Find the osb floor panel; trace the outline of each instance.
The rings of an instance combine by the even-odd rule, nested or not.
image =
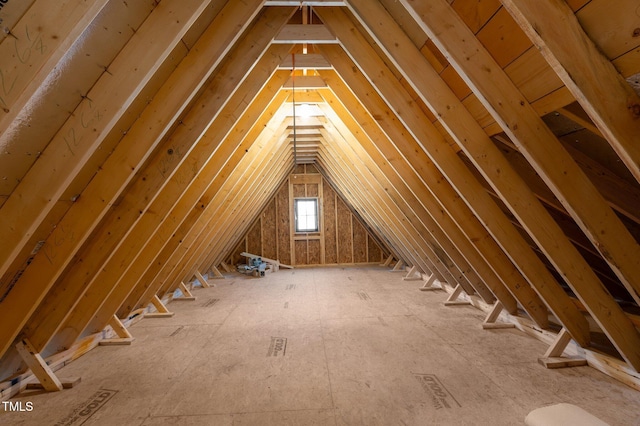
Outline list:
[[[227,279],[215,281],[216,288],[194,290],[197,301],[170,303],[174,318],[144,319],[130,328],[136,339],[131,346],[99,347],[58,372],[59,377],[81,376],[82,382],[75,388],[52,394],[34,393],[20,395],[11,401],[31,402],[32,412],[0,412],[0,424],[23,425],[389,425],[520,425],[528,412],[543,405],[566,402],[580,406],[613,425],[640,424],[640,393],[588,367],[546,371],[537,361],[547,346],[514,329],[486,331],[479,327],[485,314],[468,306],[443,307],[444,292],[419,292],[419,282],[401,281],[401,275],[380,267],[281,270],[261,279],[226,273]]]

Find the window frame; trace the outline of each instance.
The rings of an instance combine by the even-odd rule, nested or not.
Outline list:
[[[318,197],[295,197],[293,201],[294,229],[295,234],[302,234],[315,233],[320,232],[320,203]],[[315,222],[316,228],[312,229],[298,230],[298,201],[315,201]]]

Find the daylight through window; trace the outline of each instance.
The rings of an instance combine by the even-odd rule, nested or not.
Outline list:
[[[294,200],[295,220],[295,232],[316,232],[319,230],[318,221],[318,198],[300,198]]]

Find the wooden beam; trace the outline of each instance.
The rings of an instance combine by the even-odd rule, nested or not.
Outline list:
[[[463,293],[463,288],[459,285],[457,285],[444,303],[445,306],[453,306],[470,305],[472,304],[468,301],[464,300],[458,300],[459,296]]]
[[[151,312],[144,315],[145,318],[165,318],[174,316],[174,313],[169,311],[160,299],[156,295],[151,301],[151,303],[155,308],[157,312]]]
[[[33,346],[28,339],[24,338],[19,341],[16,345],[16,349],[27,366],[42,385],[46,391],[59,391],[63,389],[62,383],[60,381]]]
[[[555,0],[544,2],[533,0],[502,0],[503,5],[535,45],[600,130],[611,146],[640,183],[640,144],[637,139],[640,132],[640,97],[618,72],[610,60],[585,32],[571,9],[565,1]]]
[[[582,152],[563,141],[563,145],[584,172],[594,184],[598,190],[607,201],[611,208],[624,215],[635,222],[640,223],[640,211],[637,207],[640,203],[640,190],[637,185],[633,185],[629,182],[621,178],[615,173],[601,165],[601,164]]]
[[[108,0],[78,1],[69,2],[62,8],[43,0],[34,2],[26,13],[13,26],[8,22],[3,22],[4,32],[11,31],[11,37],[0,44],[0,55],[3,59],[0,71],[2,78],[2,90],[0,90],[0,133],[6,131],[57,64],[105,6]]]
[[[340,94],[340,101],[332,92],[322,91],[323,96],[327,99],[327,106],[320,107],[336,128],[334,133],[342,135],[354,134],[359,143],[349,143],[347,138],[346,142],[354,152],[354,156],[350,163],[363,162],[370,172],[374,174],[406,217],[413,225],[420,236],[426,240],[425,253],[429,261],[438,267],[442,264],[455,281],[461,283],[469,293],[476,291],[488,302],[493,302],[493,296],[459,250],[475,250],[468,246],[461,249],[451,242],[445,230],[452,234],[457,227],[440,207],[422,181],[412,169],[406,166],[402,156],[383,132],[378,129],[373,119],[339,79],[331,77],[332,90]],[[441,262],[435,249],[438,245],[453,262],[454,267]],[[510,306],[515,312],[516,302],[505,290],[499,294],[509,299],[506,303],[512,302]],[[485,276],[489,282],[499,281],[486,265]],[[477,253],[475,259],[484,264]],[[337,146],[347,146],[340,141]],[[390,192],[390,186],[398,193]],[[369,138],[361,137],[367,132]],[[435,217],[436,212],[440,212],[440,216]],[[383,175],[377,174],[377,168]]]
[[[109,324],[118,337],[123,338],[131,338],[133,337],[127,329],[116,315],[113,315],[112,319],[110,320]]]
[[[188,256],[196,256],[206,262],[216,262],[238,244],[239,240],[249,229],[269,198],[276,192],[293,168],[293,155],[289,146],[286,142],[286,135],[281,132],[291,121],[286,118],[287,112],[287,107],[282,105],[274,115],[269,124],[258,140],[256,149],[262,149],[262,154],[252,160],[245,171],[235,174],[233,188],[239,193],[229,197],[225,197],[224,204],[208,212],[206,220],[209,224],[204,224],[203,231],[198,236],[194,235],[198,249],[192,249]],[[271,161],[280,166],[273,170],[273,176],[266,175],[264,167],[268,167],[266,161]],[[221,216],[227,224],[219,223],[217,218]],[[284,164],[275,163],[279,161]]]
[[[344,6],[344,0],[265,0],[265,6],[293,6],[297,7],[308,6]]]
[[[633,359],[636,347],[640,346],[640,336],[617,303],[607,291],[589,265],[565,235],[563,231],[488,137],[484,131],[427,61],[420,53],[379,3],[368,1],[366,5],[360,0],[350,0],[351,7],[356,10],[383,49],[399,67],[404,75],[425,101],[444,126],[524,227],[554,266],[564,276],[567,283],[580,299],[593,308],[590,312],[618,350]]]
[[[565,328],[562,328],[554,341],[542,357],[538,359],[539,363],[547,368],[551,369],[578,366],[582,366],[587,364],[587,360],[583,358],[575,358],[562,357],[564,351],[571,340],[571,336]]]
[[[145,167],[144,171],[138,175],[137,180],[115,209],[99,224],[88,243],[92,247],[66,276],[68,281],[64,292],[50,292],[38,315],[32,317],[25,327],[35,347],[44,346],[54,335],[53,327],[60,327],[65,318],[74,310],[75,303],[79,300],[89,304],[89,299],[81,297],[102,274],[118,270],[118,267],[103,268],[104,263],[117,253],[123,254],[118,265],[122,267],[131,261],[131,252],[124,253],[116,250],[134,223],[140,219],[140,214],[154,198],[159,190],[185,158],[174,153],[188,152],[196,139],[185,137],[177,143],[172,139],[167,140]],[[235,25],[216,25],[216,20],[198,43],[205,43],[201,49],[192,49],[198,54],[186,58],[166,83],[122,142],[123,149],[144,149],[144,145],[127,142],[128,138],[140,138],[143,132],[149,140],[154,134],[157,143],[169,128],[171,122],[194,95],[192,91],[204,83],[212,67],[219,63],[230,47],[225,43],[238,39]],[[222,67],[222,71],[209,84],[218,88],[217,96],[234,91],[237,87],[239,71],[244,74],[262,52],[253,39],[253,56],[243,49],[243,61],[237,61],[235,68]],[[115,176],[111,174],[105,174],[93,180],[89,188],[95,189],[100,206],[108,184],[100,180],[111,183]],[[223,9],[222,16],[229,17],[226,13],[250,17],[257,12],[246,9],[244,5],[236,4],[235,9]],[[123,168],[130,174],[129,163],[114,153],[109,159],[115,168],[121,172]],[[70,222],[68,228],[83,222],[83,215],[88,216],[84,204],[78,203],[76,222]],[[220,111],[220,104],[226,98],[213,101],[212,111]],[[263,49],[269,39],[268,33],[261,28],[255,31],[263,33]],[[198,122],[202,130],[211,121],[210,115]],[[181,95],[177,106],[167,102],[177,93]],[[195,80],[185,79],[184,73],[199,77]],[[103,292],[111,288],[103,283],[99,286]],[[153,123],[154,133],[150,133],[149,122]],[[91,303],[101,303],[103,299],[99,298]],[[282,10],[273,10],[273,13],[283,14]],[[184,176],[178,176],[177,180],[184,182]],[[180,126],[177,131],[185,131],[185,126]],[[83,197],[87,203],[93,197]],[[262,17],[261,22],[268,21],[268,17]],[[273,57],[274,69],[278,59]],[[184,93],[175,87],[184,87]],[[148,231],[152,233],[155,228],[149,227]],[[160,114],[162,119],[158,119],[154,114]],[[202,145],[212,150],[214,146]],[[288,19],[288,15],[283,15],[282,20]],[[182,195],[182,190],[178,188],[177,193]],[[99,271],[98,275],[92,275],[95,270]],[[46,263],[43,268],[53,266]],[[68,243],[79,244],[76,240]],[[288,50],[283,45],[280,50]],[[29,275],[28,270],[22,279]],[[104,171],[112,169],[105,166]],[[199,134],[196,129],[188,128]],[[210,156],[211,150],[204,155]]]
[[[461,276],[450,270],[458,282],[469,281],[483,297],[492,303],[492,297],[478,276],[479,274],[492,290],[513,313],[516,309],[516,301],[509,293],[496,275],[448,214],[441,206],[419,174],[411,167],[406,167],[409,162],[385,134],[398,141],[406,137],[396,120],[385,126],[384,132],[356,99],[344,82],[331,73],[325,73],[324,77],[329,81],[332,89],[341,98],[322,92],[332,109],[338,112],[340,117],[350,124],[351,131],[355,136],[366,132],[374,144],[361,137],[360,142],[364,149],[356,154],[358,158],[371,157],[391,180],[389,184],[402,193],[403,199],[398,205],[410,205],[426,229],[417,228],[420,235],[431,234],[434,239],[454,261]],[[375,117],[381,117],[386,108],[370,93],[359,90],[360,98],[367,100],[367,107]],[[362,80],[353,79],[349,81],[351,88],[359,89]],[[360,123],[365,127],[358,129],[354,123]],[[396,173],[401,179],[392,178],[392,173]],[[328,117],[332,113],[325,108]],[[346,63],[345,68],[352,65]],[[340,133],[347,133],[340,129]]]
[[[405,260],[423,268],[434,268],[433,263],[437,261],[436,256],[431,256],[424,249],[429,245],[410,216],[410,210],[407,206],[403,206],[399,196],[374,165],[374,160],[368,156],[356,141],[351,140],[348,131],[343,130],[339,119],[336,113],[331,119],[331,124],[337,128],[327,127],[334,136],[326,135],[327,144],[323,145],[320,155],[327,171],[342,188],[342,195],[365,219],[369,216],[379,216],[373,222],[386,227],[385,233],[389,234],[388,238],[396,238],[399,242],[395,243],[398,256],[398,260],[394,269],[401,272]],[[442,265],[443,274],[447,269]]]
[[[213,274],[213,278],[216,279],[223,279],[225,278],[223,274],[218,270],[216,266],[211,266],[210,270]]]
[[[424,282],[422,286],[418,290],[425,291],[444,290],[444,286],[435,286],[433,285],[437,279],[435,275],[436,274],[431,274]],[[495,302],[498,303],[500,302]]]
[[[180,200],[178,207],[181,217],[166,220],[173,231],[192,209],[199,210],[199,198],[212,180],[204,178],[194,181],[194,172],[205,165],[214,150],[222,156],[209,166],[207,173],[216,173],[225,161],[224,152],[230,147],[220,147],[219,143],[236,121],[243,110],[238,110],[238,105],[246,107],[247,99],[253,98],[289,49],[286,45],[274,47],[265,56],[263,51],[270,38],[269,32],[264,29],[265,24],[272,28],[274,22],[279,20],[283,23],[287,20],[289,11],[273,10],[259,18],[246,41],[242,41],[236,48],[238,52],[242,52],[242,59],[226,61],[216,76],[212,79],[210,88],[200,102],[207,107],[194,112],[194,117],[189,116],[190,127],[180,126],[173,138],[168,141],[169,145],[159,152],[161,159],[170,148],[180,152],[175,143],[175,138],[186,144],[199,142],[181,164],[159,163],[168,166],[175,166],[177,170],[162,189],[162,184],[167,178],[156,165],[151,164],[136,186],[121,202],[120,207],[131,203],[137,206],[132,208],[134,212],[145,208],[150,200],[154,200],[148,210],[152,214],[145,214],[123,242],[118,240],[120,247],[109,261],[109,267],[103,269],[92,279],[91,297],[82,298],[82,305],[75,309],[67,322],[75,324],[77,320],[86,325],[101,304],[106,309],[113,309],[109,315],[115,311],[140,276],[135,276],[153,266],[146,262],[132,264],[132,252],[144,256],[151,255],[150,262],[156,253],[145,242],[149,240],[176,202]],[[124,287],[118,291],[118,305],[112,306],[113,301],[103,303],[105,295],[120,281]],[[155,244],[163,244],[174,234],[168,228],[158,236]],[[221,104],[228,99],[224,96],[235,91],[232,103],[227,107],[221,108]],[[216,119],[201,141],[196,139],[210,123],[212,116]],[[238,89],[238,81],[242,82],[245,71],[255,65],[253,71]],[[281,71],[275,80],[281,85],[287,72]],[[123,224],[123,214],[118,214],[118,224]],[[273,93],[272,81],[265,92]],[[264,61],[253,62],[262,55]],[[82,329],[77,324],[72,329]],[[189,150],[189,146],[184,146],[185,151]],[[154,190],[161,193],[155,196]],[[193,182],[192,188],[186,189]]]
[[[278,260],[276,260],[253,254],[245,252],[242,252],[241,255],[246,257],[255,258],[261,258],[264,262],[271,263],[278,266],[278,267],[282,267],[288,269],[294,269],[294,267],[290,265],[287,265],[282,263]]]
[[[487,315],[485,319],[482,324],[482,329],[493,329],[514,328],[515,324],[508,322],[495,322],[504,308],[501,303],[497,301]]]
[[[0,277],[4,274],[57,201],[80,171],[86,162],[99,147],[115,122],[121,117],[149,79],[163,62],[206,6],[201,2],[191,0],[182,6],[173,5],[174,10],[162,8],[155,9],[111,65],[108,71],[104,73],[48,145],[43,153],[29,170],[0,209],[0,235],[13,243],[0,246]],[[133,72],[129,66],[131,60],[141,64]],[[150,44],[149,40],[157,40]]]
[[[421,273],[418,269],[414,264],[403,278],[404,281],[413,281],[422,280]]]
[[[416,239],[412,238],[412,233],[414,229],[403,217],[403,212],[389,199],[391,194],[385,194],[379,189],[380,183],[364,169],[358,167],[354,168],[354,164],[344,152],[337,152],[337,143],[330,146],[323,146],[319,156],[320,164],[336,184],[336,192],[355,209],[360,212],[365,219],[372,223],[381,224],[387,224],[386,230],[387,238],[399,258],[405,258],[419,264],[424,264],[425,259],[421,258],[419,254],[421,250]],[[410,252],[412,247],[417,252]],[[399,259],[395,265],[401,264]]]
[[[356,45],[352,39],[353,30],[345,31],[349,24],[344,18],[339,17],[337,12],[332,10],[324,10],[320,12],[321,16],[326,24],[333,30],[338,32],[338,37],[343,44],[350,43],[348,48],[350,52],[360,60],[366,63],[366,68],[378,70],[385,66],[379,60],[375,62],[368,59],[372,56],[371,52],[365,54],[362,52],[367,49],[366,42],[361,41]],[[476,192],[477,188],[472,189],[468,186],[475,179],[467,177],[462,177],[469,173],[465,167],[460,164],[455,164],[458,159],[452,151],[446,148],[437,150],[434,148],[427,147],[428,152],[433,155],[436,153],[439,161],[436,163],[442,167],[447,166],[450,170],[447,174],[455,177],[454,181],[460,190],[461,187],[465,199],[473,200]],[[395,89],[390,89],[386,81],[377,79],[377,77],[373,77],[377,84],[385,86],[388,88],[384,90],[384,96],[388,98],[395,96],[403,90],[397,83]],[[399,116],[406,118],[411,118],[411,114],[416,114],[415,110],[411,113],[407,113],[406,102],[398,100],[394,102],[394,107],[400,108]],[[521,254],[528,256],[528,261],[538,261],[537,257],[532,253],[524,241],[519,245]],[[470,205],[476,209],[476,214],[478,214],[478,206],[485,209],[491,206],[492,201],[488,201],[486,196],[482,201],[475,197],[477,203]],[[440,135],[435,131],[431,129],[430,136],[421,136],[418,140],[425,141],[442,139]],[[418,122],[426,122],[426,120],[414,120],[413,131],[425,135]],[[482,218],[491,217],[496,213],[497,207],[494,205],[493,211],[482,214]],[[501,231],[501,224],[491,228],[492,231],[497,229]],[[387,75],[392,75],[392,71],[384,74]],[[515,228],[512,233],[517,235]],[[529,268],[530,272],[536,268]],[[552,277],[548,274],[548,278],[552,280]],[[586,328],[586,321],[582,320]],[[338,67],[334,61],[334,67]],[[523,253],[523,249],[529,251]],[[530,279],[534,276],[529,274]],[[558,287],[559,292],[563,291]],[[328,20],[331,15],[331,21]],[[330,49],[327,47],[324,51]]]
[[[395,253],[396,249],[390,240],[387,235],[372,216],[373,215],[368,214],[369,210],[362,210],[360,214],[368,226],[372,236],[381,249],[382,247],[380,260],[383,261],[386,257],[388,253],[391,253],[391,262]],[[339,197],[345,199],[342,195],[342,191],[334,181],[329,172],[319,159],[317,162],[319,172],[320,172],[324,179],[324,183],[333,190],[334,202]],[[336,245],[340,244],[336,233],[335,238]],[[435,267],[430,263],[429,268],[435,271]],[[335,203],[334,209],[337,209],[337,203]],[[337,217],[337,213],[334,213],[334,218]]]
[[[81,377],[75,377],[71,378],[60,379],[61,384],[63,389],[70,389],[78,385],[81,381]],[[31,382],[26,384],[26,390],[41,390],[46,388],[40,383],[35,383]]]
[[[431,249],[438,243],[428,238],[428,234],[409,207],[402,201],[402,197],[396,193],[397,184],[390,183],[384,175],[380,173],[377,165],[384,163],[368,156],[375,153],[375,149],[351,143],[348,137],[349,133],[339,129],[335,134],[335,141],[328,134],[325,138],[329,143],[321,148],[321,157],[326,169],[335,179],[345,199],[353,205],[365,218],[370,215],[379,217],[372,221],[382,228],[388,239],[395,240],[393,244],[399,259],[406,259],[423,268],[439,270],[451,280],[469,286],[464,277],[449,271],[449,265],[445,265]],[[341,129],[339,118],[334,116],[332,121],[336,128]],[[359,142],[367,144],[366,139],[359,138]],[[339,115],[346,118],[344,114]]]
[[[201,244],[209,244],[216,239],[213,235],[209,238],[202,236],[198,242],[194,242],[196,236],[210,231],[215,232],[223,223],[224,216],[234,209],[226,203],[235,197],[242,195],[243,174],[250,176],[257,168],[251,165],[260,159],[265,161],[270,158],[268,151],[276,141],[264,144],[265,139],[269,139],[278,130],[268,126],[264,127],[264,119],[272,115],[273,111],[268,107],[258,121],[252,121],[252,128],[248,135],[244,135],[243,141],[224,167],[221,173],[216,176],[203,199],[206,203],[202,213],[190,217],[188,222],[181,226],[176,233],[179,238],[173,239],[172,244],[167,246],[158,256],[162,262],[163,268],[154,274],[160,281],[160,287],[147,289],[145,294],[131,295],[120,309],[122,310],[133,309],[138,300],[143,300],[150,294],[160,288],[170,287],[173,283],[192,273],[192,264],[216,264],[203,258],[199,255],[207,250],[201,249]],[[231,147],[238,147],[235,137],[225,142]],[[279,95],[273,101],[279,105],[284,98]],[[248,177],[244,184],[257,184]],[[154,280],[144,278],[142,282],[149,282]],[[221,166],[225,159],[220,158]],[[215,224],[208,224],[213,220]],[[248,150],[250,154],[244,154]],[[260,137],[256,135],[263,133]],[[264,153],[264,157],[259,156]]]
[[[284,27],[278,35],[274,38],[273,43],[280,44],[297,44],[301,43],[320,44],[333,44],[337,43],[336,38],[322,25],[309,25],[289,24]]]
[[[285,136],[278,137],[274,136],[281,133],[284,126],[276,126],[271,123],[266,125],[262,124],[252,129],[250,134],[244,139],[243,144],[254,144],[249,151],[250,155],[245,157],[240,163],[235,162],[225,178],[227,180],[220,184],[226,194],[220,193],[215,195],[215,201],[211,202],[202,216],[197,219],[198,223],[190,232],[191,236],[184,237],[187,241],[191,241],[191,248],[188,255],[184,251],[181,255],[192,256],[194,262],[206,264],[216,264],[210,259],[204,259],[204,254],[208,255],[211,251],[202,247],[212,245],[216,242],[225,243],[219,240],[220,236],[215,236],[223,222],[230,219],[229,214],[238,215],[232,204],[239,197],[250,196],[250,194],[241,192],[256,184],[249,176],[260,172],[259,164],[269,159],[274,154],[270,152],[277,144],[279,152],[283,153],[289,149],[282,143]],[[172,262],[178,275],[171,278],[165,276],[164,280],[169,281],[177,279],[180,274],[176,269],[190,269],[188,262],[183,260],[178,257],[176,262],[182,264],[178,266]],[[276,115],[281,121],[283,117],[279,111],[274,115],[274,111],[270,109],[262,115],[261,119],[270,119],[266,117],[273,117],[271,121],[276,120]],[[281,103],[283,98],[273,101]],[[235,228],[229,228],[228,231],[235,231]],[[259,197],[254,199],[257,203]],[[192,232],[196,227],[198,231]],[[194,237],[198,242],[193,242]],[[237,168],[232,171],[233,167]]]
[[[211,286],[208,282],[208,281],[196,268],[195,275],[196,277],[200,283],[203,288],[210,288]]]
[[[116,315],[113,315],[111,319],[108,324],[111,327],[118,337],[116,338],[104,339],[99,342],[99,346],[109,346],[130,345],[134,339],[134,338]]]
[[[237,175],[241,181],[247,179],[255,179],[255,181],[244,182],[235,188],[243,193],[240,197],[227,198],[226,202],[231,203],[232,214],[228,215],[225,208],[221,209],[223,222],[218,223],[216,215],[209,217],[209,224],[203,226],[202,231],[193,236],[198,241],[194,245],[200,249],[193,249],[191,255],[209,262],[216,262],[238,244],[238,239],[248,231],[259,213],[281,185],[293,166],[293,157],[286,144],[282,144],[283,137],[274,137],[268,149],[266,158],[255,158],[249,172]],[[265,167],[270,167],[264,162],[273,156],[273,165],[277,161],[284,162],[277,168],[272,170],[271,177],[266,172]],[[212,233],[208,232],[213,225],[214,220],[216,229]]]
[[[411,115],[420,113],[417,111],[412,114],[400,113],[407,120],[414,120],[415,124],[410,126],[413,132],[422,135],[417,138],[423,142],[430,155],[437,159],[437,165],[445,170],[447,178],[453,181],[465,202],[469,203],[478,217],[482,218],[483,223],[525,276],[531,285],[535,287],[538,292],[548,292],[544,298],[547,305],[551,306],[554,313],[565,325],[570,324],[571,332],[575,334],[582,344],[586,344],[589,340],[589,331],[587,322],[581,314],[572,309],[569,305],[568,297],[550,274],[540,275],[541,270],[545,269],[541,262],[492,200],[487,200],[488,196],[483,190],[476,190],[482,187],[475,178],[468,178],[469,172],[467,168],[460,163],[458,158],[452,159],[452,149],[436,148],[432,142],[443,139],[438,131],[429,126],[427,120],[422,119],[423,124],[419,124]],[[394,99],[404,90],[401,86],[397,89],[392,89],[387,86],[391,83],[398,87],[397,82],[390,81],[391,79],[378,78],[377,74],[369,77],[376,80],[379,90],[384,90],[386,99]],[[381,68],[372,64],[369,58],[362,58],[360,66],[372,70]],[[395,104],[399,111],[406,110],[406,103],[396,99]],[[352,54],[359,54],[362,52],[351,47]],[[541,278],[548,283],[541,285]],[[454,170],[460,171],[459,176]],[[447,201],[441,197],[441,201]]]
[[[394,266],[391,271],[392,272],[404,272],[405,270],[404,268],[405,264],[403,260],[401,259],[399,259]]]
[[[210,261],[210,253],[233,239],[233,235],[241,235],[253,221],[248,218],[246,213],[240,213],[252,211],[254,215],[259,211],[291,169],[290,165],[292,160],[289,150],[281,142],[281,138],[274,138],[265,148],[273,151],[249,160],[253,165],[238,165],[237,171],[227,183],[235,189],[230,193],[220,195],[220,199],[213,202],[200,223],[192,228],[192,234],[186,238],[191,242],[189,247],[185,247],[181,250],[182,254],[175,256],[178,262],[169,267],[174,270],[165,281],[167,286],[177,277],[189,274],[188,263],[192,261],[205,263]],[[280,164],[279,170],[267,169],[265,164]],[[257,188],[274,188],[271,190],[260,190],[258,194]]]
[[[35,0],[28,0],[17,3],[12,4],[11,7],[4,8],[0,8],[1,9],[5,9],[1,11],[3,21],[2,23],[5,28],[9,29],[9,34],[4,31],[0,32],[0,42],[5,42],[6,39],[11,39],[10,33],[12,27],[16,25],[20,20],[34,4]],[[48,5],[49,7],[52,5]]]
[[[131,281],[138,283],[129,295],[130,288],[123,287],[124,292],[109,302],[112,309],[116,309],[120,306],[120,311],[125,313],[134,309],[137,301],[146,298],[143,293],[152,294],[160,288],[154,284],[159,281],[161,286],[164,282],[170,281],[169,286],[183,279],[185,275],[193,275],[186,273],[179,277],[168,278],[181,256],[174,252],[181,247],[188,246],[193,243],[186,243],[191,240],[188,234],[191,229],[199,226],[193,222],[201,219],[202,217],[197,209],[187,222],[174,231],[176,238],[171,238],[171,244],[161,250],[160,254],[156,251],[151,250],[149,261],[145,262],[148,266],[156,255],[162,260],[152,262],[163,266],[161,270],[145,267],[131,275]],[[219,192],[224,190],[226,194],[234,194],[225,182],[230,176],[236,176],[232,173],[238,164],[239,160],[244,158],[251,159],[261,150],[252,147],[248,156],[244,153],[256,139],[250,138],[248,142],[243,142],[238,149],[237,141],[234,137],[224,144],[234,148],[233,154],[225,166],[226,156],[217,157],[218,164],[213,163],[210,172],[217,176],[213,179],[202,176],[202,181],[212,182],[202,200],[205,206],[203,213],[205,217],[210,217],[211,211],[221,207],[220,200],[216,196]],[[188,259],[183,267],[191,269],[193,264],[207,264],[197,259]],[[253,124],[258,126],[263,123],[249,120]],[[224,165],[223,170],[218,174],[219,168]],[[242,130],[245,126],[238,126]],[[236,136],[243,136],[242,132]],[[100,324],[95,320],[93,324]],[[282,102],[283,97],[278,100]],[[241,169],[246,170],[247,166]]]
[[[636,302],[640,304],[640,246],[609,207],[602,196],[549,129],[513,83],[456,13],[445,0],[432,0],[420,2],[413,0],[400,0],[409,12],[442,52],[446,55],[458,73],[472,89],[477,96],[562,203],[609,264]],[[640,361],[633,361],[635,368],[640,368]]]
[[[416,143],[409,143],[406,136],[398,136],[394,141],[407,160],[419,173],[423,178],[425,183],[460,226],[464,226],[467,237],[477,245],[482,245],[481,253],[493,267],[512,278],[502,280],[514,294],[522,292],[519,297],[527,310],[543,324],[547,323],[546,308],[528,284],[514,286],[514,281],[519,273],[515,271],[507,272],[513,265],[491,237],[480,236],[487,234],[475,216],[460,205],[461,197],[449,186],[445,185],[440,172],[422,149],[416,149]],[[404,97],[406,92],[399,82],[388,77],[392,72],[379,73],[378,71],[387,68],[375,54],[363,54],[370,49],[367,42],[359,37],[357,47],[353,46],[349,49],[351,53],[358,56],[368,70],[376,70],[375,74],[369,77],[376,80],[379,90],[383,91],[387,100],[392,100],[394,108],[405,120],[411,119],[411,132],[420,135],[417,139],[424,143],[442,140],[442,135],[432,127],[428,127],[428,119],[419,111],[414,103],[408,103]],[[330,61],[353,90],[357,93],[359,98],[368,101],[373,96],[370,89],[362,80],[357,67],[341,58],[345,55],[334,46],[322,46],[321,51]],[[518,247],[511,256],[517,253],[524,258],[517,264],[528,264],[530,273],[528,278],[540,288],[540,275],[539,260],[518,234],[513,242],[508,238],[501,239],[501,244],[516,244]],[[585,318],[578,312],[571,313],[571,308],[565,309],[568,305],[562,301],[561,297],[563,293],[551,276],[546,277],[554,286],[547,286],[546,290],[559,292],[554,300],[562,306],[558,313],[571,315],[564,320],[576,322],[575,331],[581,335],[584,342],[588,335],[588,328]],[[349,29],[354,27],[340,17],[337,11],[331,10],[332,18],[327,9],[323,9],[321,15],[326,25],[331,20],[332,30],[344,32],[344,41],[348,41],[356,34]],[[486,224],[494,220],[507,220],[498,208],[497,218],[485,213],[480,216]],[[476,210],[480,207],[492,209],[495,215],[497,207],[493,201],[482,200],[475,205]],[[468,187],[464,192],[465,199],[474,200],[479,195]],[[465,165],[455,166],[460,173],[469,173]],[[376,115],[382,118],[389,113],[382,111]],[[455,163],[453,159],[447,159],[444,165]],[[472,184],[477,181],[473,178],[465,183]],[[491,231],[502,231],[500,225]],[[513,228],[510,222],[505,229]],[[439,153],[446,156],[446,149]],[[450,148],[446,148],[454,155]]]
[[[46,150],[14,193],[17,198],[15,207],[5,203],[0,211],[0,234],[16,243],[0,246],[0,262],[11,261],[48,212],[94,150],[98,148],[106,132],[110,131],[109,123],[115,123],[115,117],[123,113],[135,94],[157,69],[206,6],[201,2],[193,1],[189,7],[177,6],[174,14],[171,9],[154,11],[127,46],[118,56],[118,66],[114,65],[101,78],[49,145]],[[78,249],[111,203],[136,170],[129,164],[135,164],[136,155],[129,159],[128,155],[137,152],[139,161],[143,160],[149,146],[138,140],[139,132],[130,130],[117,149],[108,159],[109,167],[93,179],[85,193],[53,231],[42,250],[36,256],[4,301],[7,308],[0,311],[0,320],[4,325],[0,330],[0,354],[4,353],[73,256],[73,252]],[[152,102],[162,104],[166,108],[176,109],[173,103],[183,105],[174,97],[181,92],[173,87],[168,97],[156,96]],[[133,74],[128,66],[131,61],[139,62],[142,66]],[[143,124],[144,141],[152,142],[147,124]],[[5,233],[1,226],[10,223],[12,228]],[[39,341],[31,340],[35,347],[42,349]],[[182,16],[180,24],[176,23],[176,16]],[[92,142],[79,144],[80,138]],[[27,196],[21,196],[22,190],[30,192]],[[129,136],[138,143],[127,142]],[[15,215],[21,216],[19,220],[10,219]],[[153,40],[153,48],[149,48],[149,40]],[[115,93],[127,98],[119,100]],[[114,185],[121,178],[122,186]],[[75,135],[75,139],[69,140],[69,134]],[[142,63],[139,58],[150,58]],[[63,316],[65,309],[58,309]],[[4,270],[0,265],[0,276]],[[84,277],[77,284],[82,285]],[[79,146],[73,146],[74,140]],[[88,127],[87,120],[92,120]]]
[[[275,189],[271,185],[279,186],[287,170],[291,169],[290,154],[278,137],[261,149],[265,157],[257,155],[246,163],[238,164],[237,169],[223,185],[234,189],[229,193],[226,189],[219,193],[204,213],[190,230],[185,238],[188,243],[182,247],[178,247],[172,261],[167,265],[171,271],[165,274],[163,287],[168,286],[174,280],[189,273],[188,262],[193,261],[201,263],[216,263],[220,256],[215,256],[213,252],[221,253],[219,247],[231,244],[237,245],[238,239],[253,222],[257,211],[261,210],[267,198],[267,194],[271,194]],[[271,158],[275,162],[282,162],[278,168],[273,170],[272,176],[265,176],[264,162]],[[255,148],[254,153],[260,153],[259,149]],[[265,186],[255,186],[261,184]]]
[[[179,289],[183,295],[183,297],[179,298],[175,298],[172,300],[196,300],[196,298],[186,286],[182,280],[179,285]]]
[[[326,88],[326,83],[320,77],[316,76],[295,76],[295,83],[292,77],[285,83],[284,88],[287,89],[291,89],[295,86],[296,90],[306,90],[322,88]]]
[[[330,69],[331,66],[322,55],[318,54],[295,54],[295,69]],[[292,70],[294,64],[293,62],[294,58],[290,55],[285,58],[285,60],[280,64],[279,69],[285,69]]]
[[[264,85],[265,80],[275,67],[278,56],[287,51],[287,47],[279,46],[261,60],[237,89],[238,73],[245,72],[242,61],[233,61],[236,67],[228,71],[234,83],[226,86],[226,90],[236,89],[233,99],[229,100],[203,137],[202,143],[191,152],[196,163],[205,167],[187,189],[190,180],[182,176],[194,177],[191,162],[184,162],[152,204],[150,210],[158,213],[153,215],[144,215],[123,244],[109,262],[110,267],[98,273],[93,282],[104,283],[89,290],[90,297],[85,297],[68,321],[80,329],[79,322],[85,325],[89,323],[100,324],[119,308],[132,290],[132,283],[136,283],[151,268],[157,271],[155,265],[164,266],[168,258],[154,264],[154,259],[170,239],[181,240],[179,229],[190,226],[200,208],[193,208],[206,203],[210,192],[218,185],[221,178],[234,165],[251,145],[237,142],[255,124],[260,112],[264,109],[287,77],[287,71],[279,71]],[[241,105],[246,105],[246,99],[254,97],[259,88],[265,86],[245,118],[240,121]],[[208,163],[203,160],[211,155],[214,149],[217,154]],[[148,196],[134,194],[130,195],[134,201]],[[161,213],[173,208],[169,217],[165,219]],[[210,94],[222,96],[221,90],[210,90]],[[138,253],[138,257],[132,263],[130,252]],[[113,283],[113,294],[109,293],[110,287],[107,283]],[[149,277],[145,285],[150,285],[154,278]],[[235,130],[227,135],[228,130],[235,126]],[[244,50],[245,59],[249,50]],[[182,225],[185,220],[189,225]],[[92,321],[95,314],[97,319]]]

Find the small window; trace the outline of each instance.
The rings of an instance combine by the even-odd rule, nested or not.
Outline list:
[[[295,232],[318,232],[319,228],[318,217],[318,198],[299,198],[294,200],[295,228]]]

